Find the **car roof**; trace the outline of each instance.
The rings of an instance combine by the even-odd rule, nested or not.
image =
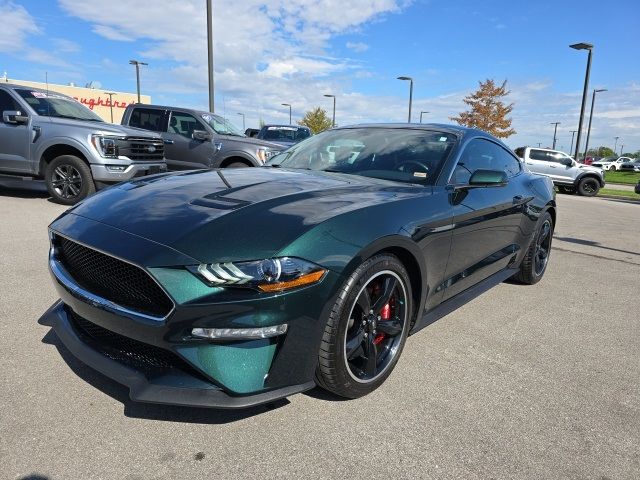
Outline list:
[[[132,108],[138,107],[145,108],[161,110],[174,110],[187,112],[196,114],[201,115],[215,115],[219,117],[223,117],[219,114],[210,112],[203,110],[194,109],[185,107],[173,106],[164,105],[146,104],[137,103],[129,105]]]
[[[276,124],[265,124],[262,128],[274,127],[289,128],[304,129],[309,130],[309,128],[305,126],[296,125]]]
[[[481,136],[489,138],[496,138],[491,135],[479,129],[450,124],[428,123],[368,123],[364,124],[359,124],[337,127],[335,129],[372,128],[409,129],[435,130],[460,136],[473,135]]]

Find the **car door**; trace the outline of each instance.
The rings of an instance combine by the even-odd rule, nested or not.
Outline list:
[[[30,122],[22,123],[16,123],[4,122],[4,111],[19,111],[24,115],[28,114],[27,110],[20,105],[7,90],[0,89],[0,170],[7,172],[25,173],[30,172],[30,150],[32,143],[32,132]]]
[[[550,165],[553,170],[555,177],[551,177],[558,183],[572,184],[579,174],[579,164],[573,160],[570,156],[560,152],[558,152],[550,156]]]
[[[450,257],[448,262],[443,300],[450,298],[483,280],[495,273],[506,268],[515,257],[520,239],[524,207],[531,199],[524,196],[522,165],[516,157],[502,146],[486,138],[474,138],[467,143],[460,155],[449,181],[450,199],[453,209],[453,231]],[[504,186],[477,188],[455,188],[467,185],[472,174],[478,169],[499,170],[507,172],[508,182]]]
[[[162,134],[165,141],[165,155],[169,169],[174,170],[184,170],[209,168],[213,166],[215,157],[218,151],[212,140],[200,140],[194,138],[193,132],[197,130],[211,133],[202,120],[189,113],[171,110],[166,132]]]
[[[526,163],[530,171],[534,173],[545,175],[552,177],[554,175],[554,171],[550,164],[548,152],[544,150],[533,149],[533,148],[529,150],[529,154],[526,160]]]

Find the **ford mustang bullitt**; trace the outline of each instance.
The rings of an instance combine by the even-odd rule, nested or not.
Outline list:
[[[128,387],[133,401],[237,409],[271,401],[319,386],[340,397],[357,398],[377,389],[393,371],[409,336],[505,279],[533,285],[543,277],[548,264],[556,213],[553,184],[548,177],[532,174],[501,141],[482,131],[449,125],[377,124],[337,128],[312,137],[275,156],[263,168],[196,171],[161,174],[119,184],[91,197],[65,212],[50,225],[49,267],[60,299],[44,315],[68,350],[92,368]]]

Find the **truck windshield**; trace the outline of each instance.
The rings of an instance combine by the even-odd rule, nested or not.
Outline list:
[[[20,89],[16,91],[30,106],[38,115],[43,116],[77,119],[77,120],[103,122],[103,120],[97,115],[77,101],[69,97],[53,92],[32,91],[25,89]]]
[[[209,114],[203,114],[202,119],[209,124],[214,131],[219,134],[236,136],[245,137],[244,133],[243,133],[234,125],[226,119],[221,117],[217,115]]]

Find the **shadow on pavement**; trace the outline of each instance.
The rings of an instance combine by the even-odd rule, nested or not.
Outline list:
[[[224,424],[238,421],[276,409],[284,407],[290,403],[286,398],[267,404],[246,409],[232,410],[212,409],[133,402],[128,395],[128,388],[116,382],[85,365],[69,352],[52,329],[42,339],[43,343],[55,346],[63,359],[75,374],[87,383],[123,404],[124,408],[124,415],[131,418],[188,423],[213,424]]]
[[[49,198],[49,195],[43,182],[36,181],[8,180],[2,180],[0,183],[0,197],[29,198]]]
[[[568,237],[562,237],[554,235],[554,239],[570,243],[594,247],[607,250],[628,254],[640,256],[640,252],[637,252],[609,247],[602,245],[598,242],[576,238]]]

